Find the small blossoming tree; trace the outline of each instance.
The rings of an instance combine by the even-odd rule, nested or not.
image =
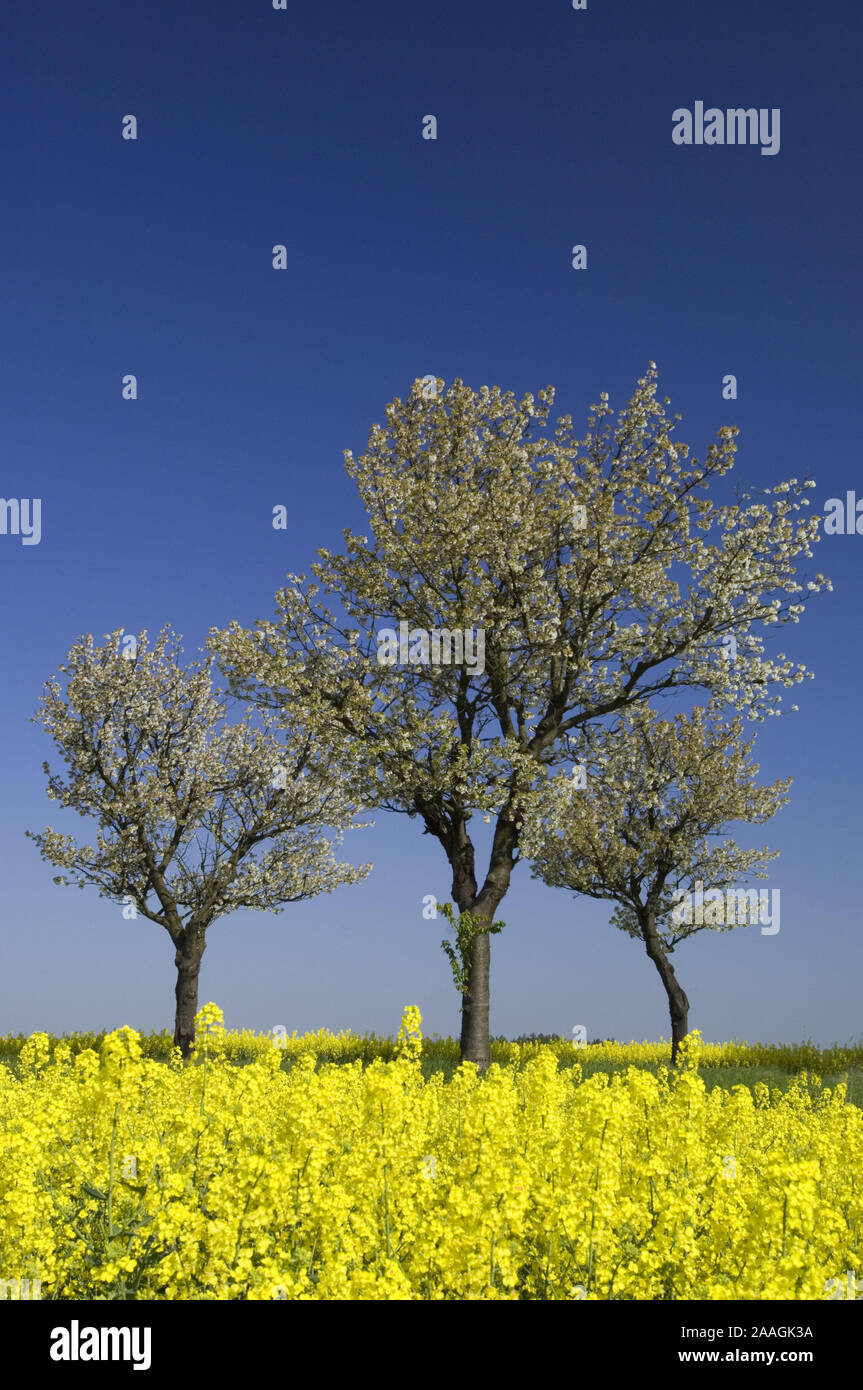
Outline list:
[[[661,979],[669,1004],[673,1063],[688,1029],[689,1002],[669,958],[678,944],[702,929],[728,930],[743,923],[718,911],[704,913],[703,922],[677,913],[675,905],[700,882],[718,891],[740,883],[748,874],[765,879],[764,867],[778,855],[765,849],[742,849],[730,839],[711,845],[711,840],[724,834],[729,822],[763,823],[788,801],[789,778],[765,787],[754,784],[759,766],[749,760],[754,738],[741,742],[742,720],[725,721],[700,708],[664,721],[645,706],[626,711],[615,729],[594,729],[584,735],[582,753],[590,772],[582,789],[567,775],[553,777],[527,817],[520,850],[533,861],[533,874],[550,886],[567,888],[576,893],[617,903],[611,923],[642,942]]]
[[[171,940],[177,972],[174,1041],[186,1057],[194,1041],[199,975],[208,927],[217,919],[243,907],[271,911],[364,878],[370,867],[338,862],[333,853],[353,815],[345,785],[335,777],[311,729],[298,710],[282,719],[248,710],[231,723],[226,703],[212,687],[210,658],[183,669],[178,663],[179,640],[166,626],[149,649],[146,632],[139,634],[135,656],[119,652],[122,630],[107,635],[101,648],[87,635],[73,645],[57,679],[48,680],[37,719],[52,736],[67,766],[65,780],[44,763],[50,799],[98,822],[96,844],[79,845],[72,835],[49,827],[41,834],[28,833],[46,860],[62,870],[55,883],[95,884],[100,894],[162,926]]]

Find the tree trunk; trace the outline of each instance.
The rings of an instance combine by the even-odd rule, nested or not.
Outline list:
[[[688,1016],[690,1004],[687,996],[677,981],[674,969],[663,949],[651,915],[644,927],[644,936],[647,954],[654,963],[660,976],[668,998],[671,1027],[672,1049],[671,1060],[673,1066],[677,1064],[680,1045],[688,1030]]]
[[[480,1070],[485,1070],[490,1062],[489,1012],[490,1008],[490,936],[486,933],[474,938],[469,957],[469,980],[467,990],[463,996],[460,1045],[461,1061],[475,1062]]]
[[[490,1065],[490,1040],[489,1023],[490,1001],[490,935],[485,932],[475,938],[470,951],[467,989],[463,996],[461,1032],[461,1060],[475,1062],[481,1071]],[[518,835],[513,822],[501,814],[495,833],[489,871],[482,889],[473,901],[455,899],[460,911],[470,911],[474,918],[487,919],[489,926],[494,922],[495,915],[509,887]],[[459,886],[454,874],[454,894]]]
[[[198,979],[205,943],[204,933],[200,931],[190,934],[187,927],[176,949],[175,958],[177,977],[175,992],[176,1002],[174,1044],[179,1047],[184,1058],[188,1058],[195,1039],[195,1017],[198,1010]]]

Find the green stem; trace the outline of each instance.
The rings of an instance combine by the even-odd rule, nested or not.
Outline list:
[[[782,1233],[782,1256],[785,1257],[786,1253],[786,1235],[787,1219],[788,1195],[787,1190],[784,1195],[783,1204]]]
[[[108,1239],[111,1240],[113,1231],[113,1221],[112,1217],[113,1205],[114,1168],[115,1145],[119,1107],[119,1103],[115,1103],[109,1159],[109,1185],[107,1211],[108,1225]]]

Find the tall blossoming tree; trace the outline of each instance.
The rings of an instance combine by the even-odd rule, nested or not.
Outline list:
[[[272,911],[361,879],[370,869],[336,861],[333,847],[353,821],[345,784],[334,777],[311,727],[298,710],[279,721],[249,709],[231,722],[225,700],[212,688],[212,658],[180,667],[179,640],[166,626],[149,648],[146,631],[121,651],[122,630],[107,635],[101,648],[87,635],[73,645],[58,678],[48,680],[36,720],[51,734],[67,767],[65,780],[44,763],[50,799],[98,822],[96,844],[79,845],[72,835],[48,827],[42,834],[29,833],[45,859],[62,870],[55,883],[95,884],[100,894],[161,926],[171,939],[177,973],[174,1041],[187,1057],[193,1044],[199,973],[209,926],[240,907]]]
[[[755,737],[743,743],[741,718],[725,722],[702,708],[664,721],[645,705],[627,709],[615,727],[586,729],[581,749],[586,773],[583,784],[562,773],[552,778],[526,817],[521,838],[521,854],[532,859],[534,875],[549,885],[617,904],[610,922],[643,943],[666,992],[671,1024],[672,1062],[677,1062],[680,1045],[688,1030],[689,1002],[669,958],[681,941],[704,929],[725,930],[757,920],[750,897],[734,889],[749,875],[765,879],[765,866],[778,855],[765,849],[743,849],[728,837],[719,845],[710,842],[725,834],[729,822],[763,823],[786,803],[790,778],[764,787],[755,784],[759,766],[749,759]],[[697,884],[707,885],[708,908],[697,914],[681,904],[701,891]]]
[[[372,538],[345,531],[345,554],[319,550],[312,583],[294,574],[276,596],[276,615],[245,631],[237,621],[209,639],[234,690],[274,710],[295,699],[329,711],[328,733],[346,774],[368,804],[416,816],[441,845],[451,871],[453,903],[469,917],[467,979],[462,1006],[461,1055],[484,1068],[489,1060],[489,931],[518,861],[522,813],[545,765],[562,761],[580,730],[628,706],[686,687],[703,690],[758,719],[778,711],[778,686],[791,687],[807,674],[783,655],[766,653],[760,630],[799,620],[804,598],[828,583],[821,576],[800,585],[794,565],[818,537],[818,518],[796,517],[810,483],[782,482],[756,502],[746,493],[724,504],[704,494],[734,466],[736,428],[724,426],[701,464],[671,437],[677,427],[658,398],[653,364],[615,420],[606,392],[592,408],[586,435],[576,438],[569,415],[549,427],[552,388],[520,398],[496,388],[416,381],[407,399],[394,398],[359,459],[346,451],[346,467],[367,510]],[[382,631],[405,623],[407,633],[482,631],[485,661],[436,661],[433,641],[414,636],[395,665]],[[479,869],[469,821],[479,811],[494,823],[486,868]]]

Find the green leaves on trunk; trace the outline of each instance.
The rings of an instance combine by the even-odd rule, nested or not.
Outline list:
[[[468,993],[470,985],[470,958],[472,945],[475,939],[482,935],[499,933],[506,924],[502,921],[498,922],[489,922],[487,918],[477,917],[467,911],[456,914],[456,910],[452,904],[438,904],[440,910],[455,932],[456,940],[455,945],[444,938],[441,944],[450,961],[456,988],[463,995]]]

